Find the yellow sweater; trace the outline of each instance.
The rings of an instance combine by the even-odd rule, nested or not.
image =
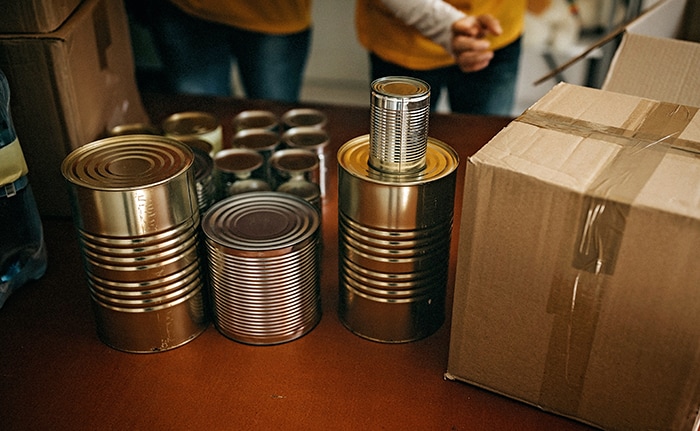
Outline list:
[[[184,11],[199,18],[251,31],[270,34],[292,34],[308,29],[311,24],[311,14],[312,0],[180,0],[170,0],[177,6]]]
[[[425,37],[412,27],[405,25],[377,0],[356,0],[356,28],[358,39],[363,46],[383,59],[410,69],[425,70],[442,67],[454,64],[454,58],[444,48]],[[491,14],[499,20],[504,31],[499,37],[488,36],[493,48],[498,49],[516,40],[522,34],[527,6],[527,0],[445,0],[467,15]]]

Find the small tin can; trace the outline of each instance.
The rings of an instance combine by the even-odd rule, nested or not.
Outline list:
[[[244,343],[258,345],[278,344],[294,340],[306,334],[314,328],[321,318],[318,254],[317,244],[320,222],[318,213],[309,203],[297,197],[277,192],[262,192],[237,195],[218,202],[205,216],[202,223],[206,247],[215,323],[220,332],[231,339]]]
[[[120,136],[138,134],[155,135],[159,135],[160,131],[154,126],[150,124],[146,123],[129,123],[127,124],[123,124],[112,127],[109,131],[108,136]]]
[[[281,118],[283,124],[286,129],[290,129],[296,127],[311,127],[323,129],[326,125],[327,121],[327,116],[322,111],[311,108],[295,108],[284,113]]]
[[[318,167],[311,174],[311,181],[319,185],[321,196],[325,198],[328,186],[327,184],[328,170],[328,159],[326,155],[327,148],[330,141],[329,135],[325,130],[318,128],[301,126],[288,129],[282,136],[282,141],[287,148],[303,149],[311,151],[315,153],[318,159]]]
[[[321,213],[321,194],[319,185],[313,182],[311,173],[317,171],[318,167],[318,158],[315,153],[302,149],[296,149],[292,148],[277,151],[271,156],[270,163],[273,169],[276,190],[281,192],[293,194],[311,203]]]
[[[223,145],[223,132],[222,127],[218,119],[213,115],[205,112],[195,111],[188,111],[173,114],[166,118],[162,124],[162,129],[165,136],[177,139],[200,139],[209,142],[212,147],[212,154],[214,154],[222,149]]]
[[[245,110],[236,115],[233,120],[233,128],[234,132],[249,129],[261,129],[273,132],[278,132],[279,121],[277,117],[273,112],[265,110]]]
[[[231,148],[220,151],[214,158],[214,162],[219,192],[218,191],[219,200],[232,195],[253,191],[268,191],[272,190],[271,186],[266,180],[266,173],[264,169],[264,160],[263,155],[254,150],[245,148]]]
[[[62,162],[62,172],[70,186],[74,215],[99,337],[106,344],[118,350],[141,353],[169,350],[189,342],[206,329],[207,321],[203,303],[203,287],[198,250],[200,216],[194,177],[194,154],[189,147],[176,140],[160,136],[128,135],[102,139],[75,149]]]
[[[257,129],[245,129],[235,133],[232,142],[232,148],[243,148],[253,150],[261,154],[263,158],[263,166],[264,178],[268,183],[272,184],[272,175],[271,168],[269,164],[269,160],[273,153],[279,149],[280,143],[280,138],[278,134],[269,130]]]

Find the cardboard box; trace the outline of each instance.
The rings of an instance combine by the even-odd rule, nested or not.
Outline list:
[[[53,32],[38,34],[0,34],[0,66],[7,76],[11,89],[11,110],[17,133],[30,169],[30,181],[42,215],[70,215],[70,205],[66,183],[60,172],[61,162],[72,149],[104,136],[105,132],[118,124],[148,121],[137,90],[126,14],[122,2],[106,0],[85,0],[63,25]]]
[[[51,32],[57,29],[60,25],[64,23],[80,4],[81,0],[0,0],[0,10],[2,10],[2,19],[0,19],[0,33],[42,33]]]
[[[559,84],[467,161],[456,278],[450,352],[446,378],[467,382],[567,417],[609,430],[697,430],[700,425],[700,267],[700,97],[693,74],[700,45],[628,33],[619,49],[604,90]],[[664,69],[665,78],[649,81],[642,77],[654,67]],[[637,62],[645,56],[658,61],[641,68]],[[661,101],[633,95],[637,93],[658,95]]]
[[[700,295],[700,116],[694,108],[561,83],[468,160],[459,246],[450,351],[447,378],[468,382],[534,405],[542,409],[607,429],[691,430],[695,426],[700,406]]]

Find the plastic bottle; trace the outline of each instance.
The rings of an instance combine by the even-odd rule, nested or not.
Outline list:
[[[44,275],[47,265],[47,257],[42,224],[27,175],[28,169],[12,121],[9,104],[10,98],[9,83],[4,73],[0,69],[0,307],[2,307],[9,296],[20,287],[29,281],[38,279]]]

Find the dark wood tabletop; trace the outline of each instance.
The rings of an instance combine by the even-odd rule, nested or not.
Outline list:
[[[274,346],[254,346],[238,343],[221,335],[213,324],[193,341],[173,350],[149,354],[124,353],[109,347],[98,340],[73,220],[58,218],[43,219],[50,263],[45,277],[16,291],[0,311],[0,430],[269,430],[584,430],[586,426],[467,384],[443,380],[447,364],[453,287],[465,160],[510,121],[506,118],[435,114],[430,119],[430,136],[452,145],[460,155],[447,303],[447,320],[436,333],[420,341],[402,344],[380,344],[355,336],[340,323],[337,312],[338,296],[337,208],[335,152],[344,142],[369,132],[369,109],[336,105],[293,105],[237,99],[146,94],[142,99],[155,125],[174,112],[197,110],[213,113],[223,122],[225,147],[231,141],[233,116],[246,109],[268,109],[281,116],[288,109],[303,106],[319,108],[328,116],[327,130],[332,140],[328,149],[330,190],[323,202],[323,246],[321,286],[323,316],[319,325],[298,340]]]

